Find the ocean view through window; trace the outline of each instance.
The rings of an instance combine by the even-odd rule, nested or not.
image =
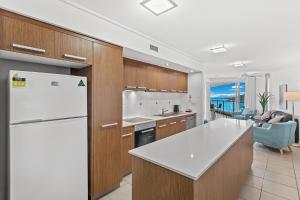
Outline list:
[[[245,107],[244,98],[245,100],[245,84],[246,83],[243,82],[239,83],[234,83],[216,84],[211,87],[210,92],[211,93],[210,98],[211,109],[220,112],[231,114],[237,111],[243,110]]]

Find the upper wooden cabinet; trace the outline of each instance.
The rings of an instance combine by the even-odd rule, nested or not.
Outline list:
[[[185,73],[169,69],[164,68],[149,64],[125,58],[124,61],[124,89],[129,90],[143,90],[151,92],[168,92],[187,93],[187,87],[188,75]]]
[[[146,86],[148,91],[153,92],[159,91],[160,75],[160,68],[157,67],[152,65],[148,65],[146,71],[147,69]]]
[[[127,89],[146,90],[146,84],[147,68],[144,64],[138,61],[133,60],[129,59],[124,59],[124,88]]]
[[[62,59],[70,61],[81,62],[89,64],[92,64],[92,53],[93,51],[92,42],[88,40],[78,37],[59,32],[55,32],[55,50],[56,56],[58,59]]]
[[[1,49],[11,51],[29,54],[54,58],[55,54],[55,48],[54,44],[55,38],[55,31],[29,22],[9,17],[5,16],[0,16],[1,23],[1,36],[0,41]]]
[[[42,22],[5,11],[0,9],[0,48],[4,50],[27,54],[49,58],[51,58],[73,62],[75,66],[84,67],[92,64],[93,52],[93,43],[94,39],[66,30]],[[73,66],[69,62],[65,62],[69,66]],[[59,64],[64,62],[55,62]],[[14,56],[18,56],[15,53]]]

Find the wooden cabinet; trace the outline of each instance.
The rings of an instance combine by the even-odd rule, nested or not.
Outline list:
[[[160,73],[160,68],[157,67],[152,65],[148,65],[150,66],[147,66],[147,74],[146,83],[147,91],[151,92],[155,92],[159,91],[159,87]]]
[[[72,70],[72,74],[77,75],[87,76],[88,82],[88,100],[89,154],[89,194],[93,199],[106,193],[119,186],[122,178],[121,167],[121,144],[122,110],[123,71],[123,67],[122,48],[108,44],[98,42],[100,43],[94,43],[93,50],[93,65],[89,67],[77,70]]]
[[[118,186],[121,180],[121,139],[122,113],[122,101],[123,73],[122,52],[121,48],[106,46],[98,43],[94,43],[94,51],[93,74],[92,96],[94,101],[92,110],[93,116],[92,124],[93,124],[92,143],[92,147],[91,151],[92,153],[91,180],[91,196],[98,196]]]
[[[55,51],[54,43],[55,37],[55,31],[29,22],[14,18],[5,16],[4,15],[0,17],[1,23],[0,33],[1,37],[0,47],[1,49],[11,51],[35,55],[47,57],[54,57]]]
[[[92,42],[83,38],[78,37],[63,33],[59,32],[55,32],[55,38],[56,58],[76,62],[80,62],[88,64],[92,64],[92,55],[93,51]]]
[[[140,90],[145,90],[147,89],[146,85],[147,75],[147,68],[145,64],[141,62],[133,60],[128,59],[124,59],[124,87],[125,89]]]
[[[178,76],[178,91],[185,93],[188,91],[188,75],[185,73],[179,73]]]
[[[186,73],[181,72],[174,70],[164,68],[149,64],[125,58],[124,61],[124,89],[129,90],[144,90],[150,92],[175,92],[180,93],[187,92],[187,85],[188,77]]]
[[[127,152],[130,150],[134,148],[134,127],[127,127],[122,129],[121,140],[121,171],[123,176],[127,175],[127,174],[131,173],[131,155]]]
[[[170,128],[169,121],[167,118],[166,120],[162,120],[158,121],[156,127],[157,127],[156,132],[156,140],[159,140],[169,136],[170,132]]]
[[[157,124],[156,136],[156,140],[162,139],[166,137],[168,137],[186,130],[186,116],[181,116],[183,117],[176,117],[158,121]]]

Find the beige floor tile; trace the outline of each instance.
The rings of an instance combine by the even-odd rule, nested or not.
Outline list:
[[[295,162],[294,160],[294,169],[299,170],[300,170],[300,162]]]
[[[295,170],[296,176],[296,178],[300,178],[300,170]]]
[[[262,188],[263,179],[256,176],[250,175],[249,175],[245,183],[246,185],[254,187],[260,189]]]
[[[124,180],[124,181],[130,184],[132,184],[132,174],[128,175],[122,179]]]
[[[109,194],[109,196],[110,200],[132,200],[132,189],[131,185],[127,184],[123,185],[118,189]]]
[[[108,195],[105,196],[97,200],[112,200],[108,197],[110,196]]]
[[[251,167],[251,169],[250,174],[258,177],[263,178],[264,176],[265,170],[263,169],[258,168],[254,167]]]
[[[244,185],[241,191],[239,197],[240,195],[240,198],[247,200],[259,200],[260,196],[261,189],[260,191],[259,189],[246,185]]]
[[[264,162],[260,161],[254,160],[252,164],[252,166],[258,168],[262,169],[266,169],[267,163],[267,161]]]
[[[264,178],[265,179],[271,181],[288,186],[290,187],[297,188],[296,179],[292,177],[284,175],[281,175],[281,174],[269,171],[266,171]]]
[[[293,188],[283,185],[273,182],[266,180],[263,181],[263,186],[262,190],[266,192],[270,193],[277,196],[291,200],[299,200],[298,192],[297,189]]]
[[[262,191],[260,200],[287,200],[285,199],[280,197],[266,192]]]
[[[268,159],[268,165],[275,165],[291,169],[294,169],[293,161],[292,160],[288,161],[284,161],[286,160],[282,161],[274,160],[270,159],[269,161]]]
[[[267,171],[269,171],[277,173],[288,176],[295,177],[295,173],[293,169],[291,169],[277,165],[273,164],[275,165],[269,165],[268,163],[267,167]]]

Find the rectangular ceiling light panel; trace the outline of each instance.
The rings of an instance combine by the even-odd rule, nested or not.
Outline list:
[[[144,0],[141,4],[142,6],[157,16],[162,14],[173,9],[178,6],[176,3],[171,0]]]

